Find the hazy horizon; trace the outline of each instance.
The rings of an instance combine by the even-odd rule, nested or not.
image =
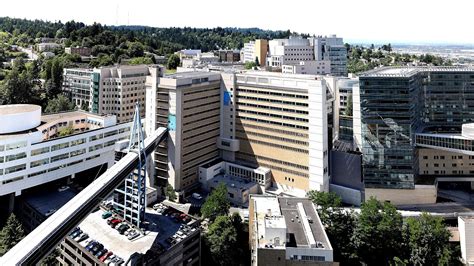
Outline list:
[[[90,24],[95,22],[111,26],[124,25],[131,25],[157,27],[184,27],[207,28],[223,27],[242,28],[256,28],[272,30],[290,30],[294,32],[321,35],[335,34],[344,38],[344,42],[361,43],[424,44],[424,45],[447,44],[470,45],[474,44],[474,35],[467,33],[465,25],[471,25],[470,12],[474,4],[468,0],[452,0],[448,6],[445,1],[427,2],[400,0],[396,2],[390,1],[361,0],[357,1],[342,1],[336,5],[330,2],[319,2],[300,0],[291,5],[284,6],[280,3],[269,3],[247,0],[227,2],[212,0],[201,0],[197,5],[196,1],[152,2],[138,0],[133,2],[121,0],[115,1],[100,1],[84,0],[72,7],[63,2],[57,2],[49,0],[39,1],[26,0],[20,5],[14,2],[1,3],[0,16],[18,18],[65,22],[73,20]]]

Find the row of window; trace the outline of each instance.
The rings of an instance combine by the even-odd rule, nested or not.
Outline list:
[[[278,136],[264,134],[250,131],[237,129],[236,132],[242,133],[244,135],[256,136],[264,138],[272,139],[280,141],[293,143],[301,145],[308,146],[309,144],[308,142],[285,138],[281,137],[276,137]]]
[[[294,117],[282,115],[273,114],[264,112],[260,112],[248,110],[240,109],[240,108],[235,111],[238,111],[240,113],[246,113],[255,115],[264,116],[282,119],[289,120],[293,120],[303,122],[308,122],[309,120],[305,118]]]
[[[308,99],[308,96],[306,95],[293,94],[276,92],[261,90],[256,90],[244,88],[240,88],[239,87],[238,92],[245,92],[257,94],[268,95],[284,97],[297,98],[304,99]]]

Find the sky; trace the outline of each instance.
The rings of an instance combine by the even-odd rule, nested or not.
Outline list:
[[[349,0],[293,0],[289,1],[277,0],[235,0],[231,1],[219,0],[76,0],[53,1],[49,0],[23,0],[21,1],[3,1],[0,5],[0,16],[65,22],[71,20],[79,21],[89,24],[96,22],[109,25],[143,25],[159,27],[239,27],[243,28],[252,27],[275,30],[286,30],[319,35],[337,34],[349,42],[355,42],[431,44],[439,43],[460,44],[474,44],[474,23],[472,16],[474,1],[470,0]]]

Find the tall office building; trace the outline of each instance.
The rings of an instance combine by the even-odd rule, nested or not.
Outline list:
[[[99,114],[112,114],[117,116],[118,122],[122,122],[131,121],[133,116],[134,108],[136,102],[145,103],[145,81],[150,72],[150,67],[145,65],[139,65],[137,66],[120,66],[104,67],[92,69],[64,69],[64,75],[63,89],[66,94],[78,108],[86,109],[91,112]],[[145,104],[141,104],[141,116],[145,116]]]
[[[436,188],[432,178],[450,176],[459,178],[468,177],[470,173],[458,171],[464,170],[460,168],[447,173],[446,160],[439,158],[456,157],[451,167],[463,167],[474,155],[471,144],[473,139],[472,126],[467,123],[474,123],[474,69],[468,68],[435,67],[425,68],[405,67],[401,68],[391,67],[378,69],[364,73],[359,78],[359,86],[354,87],[354,141],[363,154],[363,172],[366,198],[372,196],[398,203],[431,202],[436,201]],[[428,168],[435,168],[431,173]]]
[[[331,63],[331,74],[337,76],[347,76],[347,49],[344,44],[343,39],[334,35],[328,36],[321,36],[309,38],[311,44],[314,48],[314,57],[316,61],[325,60],[329,60]]]
[[[220,94],[221,78],[219,73],[203,72],[184,72],[162,77],[151,75],[147,81],[147,100],[146,131],[150,132],[161,126],[168,127],[169,135],[166,143],[159,147],[153,156],[155,163],[154,174],[158,180],[167,180],[177,192],[184,193],[198,186],[198,178],[197,171],[199,166],[207,161],[219,158],[219,150],[216,145],[220,130]]]
[[[263,39],[258,39],[254,41],[250,41],[249,43],[245,43],[243,49],[242,48],[243,54],[243,56],[241,56],[241,60],[245,63],[250,62],[256,62],[257,59],[261,67],[266,65],[268,48],[268,41]]]
[[[221,133],[218,146],[222,151],[223,159],[251,167],[263,166],[271,170],[273,187],[285,193],[303,196],[310,190],[328,190],[329,177],[328,172],[328,149],[326,94],[326,81],[320,77],[307,75],[287,75],[279,73],[263,72],[248,72],[241,74],[233,74],[223,73]]]

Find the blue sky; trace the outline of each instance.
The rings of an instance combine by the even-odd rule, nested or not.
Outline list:
[[[248,0],[221,1],[217,0],[184,1],[180,0],[169,1],[163,0],[114,0],[84,0],[78,1],[24,0],[20,3],[15,1],[6,1],[1,4],[0,15],[20,18],[69,21],[74,20],[88,23],[97,22],[110,25],[144,25],[160,27],[182,26],[201,27],[256,27],[275,30],[289,30],[320,35],[336,34],[348,40],[373,42],[412,43],[447,43],[474,44],[472,13],[474,9],[474,1],[468,0],[433,1],[423,0],[360,0],[356,1],[342,0],[337,1],[323,0],[264,1]]]

